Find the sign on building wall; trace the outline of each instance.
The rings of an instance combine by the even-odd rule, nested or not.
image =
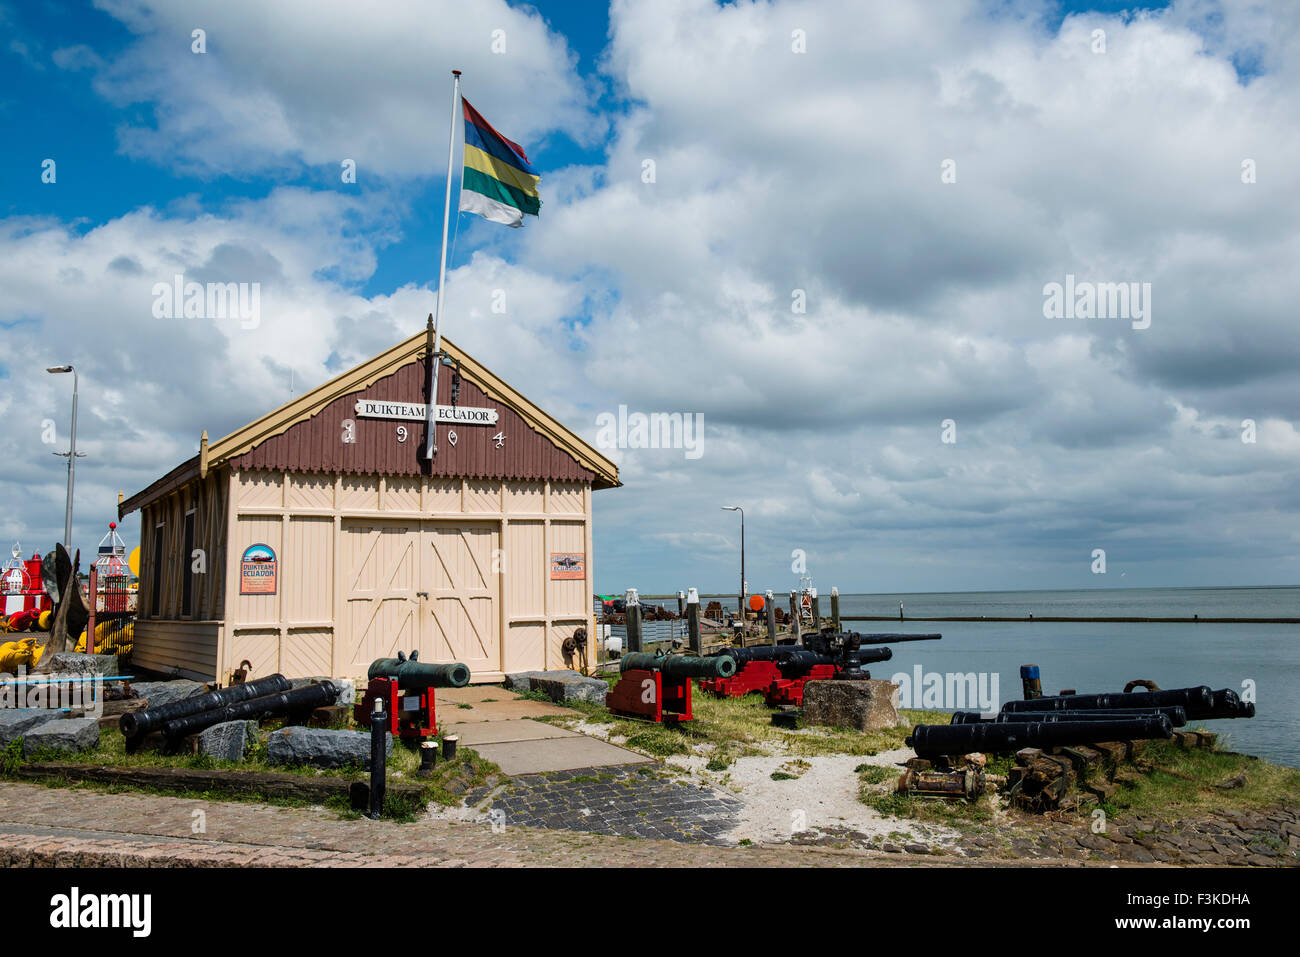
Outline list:
[[[278,564],[274,551],[268,546],[260,543],[249,546],[243,553],[240,564],[240,595],[268,595],[277,593],[277,568]]]
[[[429,407],[425,404],[387,400],[361,399],[354,404],[355,415],[365,418],[400,419],[418,421],[426,421]],[[438,424],[496,425],[498,419],[497,410],[488,408],[443,406],[439,405],[436,410]]]
[[[551,553],[550,558],[550,580],[585,580],[585,553]]]

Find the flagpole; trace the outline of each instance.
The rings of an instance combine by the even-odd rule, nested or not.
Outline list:
[[[433,350],[430,356],[429,387],[429,402],[426,415],[426,439],[425,458],[432,460],[437,452],[436,437],[437,394],[440,344],[441,340],[440,327],[445,296],[445,283],[448,239],[456,125],[459,99],[460,70],[452,70],[453,86],[443,227],[438,290],[433,323]]]

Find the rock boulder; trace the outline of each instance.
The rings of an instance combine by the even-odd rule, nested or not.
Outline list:
[[[0,747],[6,747],[13,741],[24,736],[27,731],[39,725],[59,718],[59,714],[39,709],[0,709]]]
[[[84,673],[112,676],[119,673],[117,656],[112,654],[87,654],[72,652],[59,652],[51,656],[49,670],[51,674]]]
[[[148,699],[148,707],[152,708],[207,692],[207,686],[200,682],[182,679],[168,681],[132,683],[132,688],[142,697]]]
[[[574,671],[554,671],[541,673],[530,678],[530,690],[544,692],[553,702],[560,703],[575,701],[582,701],[601,705],[605,703],[609,686],[603,679],[586,677]]]
[[[337,768],[355,764],[370,769],[370,735],[364,732],[298,727],[294,726],[272,732],[268,740],[268,763],[308,765],[325,768]],[[391,755],[394,739],[390,733],[387,737],[386,754]]]
[[[199,753],[221,760],[236,762],[242,761],[247,750],[256,739],[258,726],[256,721],[236,720],[214,725],[204,730],[197,735]]]
[[[803,724],[852,728],[859,730],[880,730],[896,726],[899,722],[898,707],[900,696],[899,685],[883,680],[842,680],[809,680],[804,687],[803,710]]]
[[[76,752],[92,749],[98,745],[100,731],[98,719],[89,717],[83,718],[59,718],[36,726],[23,733],[23,750],[25,755],[29,755],[40,749],[50,749]]]

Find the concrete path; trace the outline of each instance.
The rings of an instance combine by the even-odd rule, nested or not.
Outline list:
[[[650,758],[598,739],[532,719],[552,715],[581,716],[578,712],[550,703],[533,700],[496,686],[472,686],[458,689],[440,689],[435,693],[439,727],[444,732],[457,734],[461,744],[472,748],[484,758],[499,766],[504,774],[512,776],[648,763]]]

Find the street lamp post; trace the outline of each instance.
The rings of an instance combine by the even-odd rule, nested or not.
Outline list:
[[[58,367],[48,367],[46,371],[53,374],[72,372],[74,380],[71,420],[70,449],[67,453],[54,452],[58,455],[66,455],[68,459],[68,469],[64,545],[70,551],[72,547],[71,541],[75,469],[77,416],[78,400],[78,376],[72,364]]]
[[[743,628],[745,618],[744,606],[746,590],[745,567],[744,522],[744,511],[742,506],[723,506],[723,510],[739,511],[741,520],[741,570],[739,598],[738,604],[739,618]]]

